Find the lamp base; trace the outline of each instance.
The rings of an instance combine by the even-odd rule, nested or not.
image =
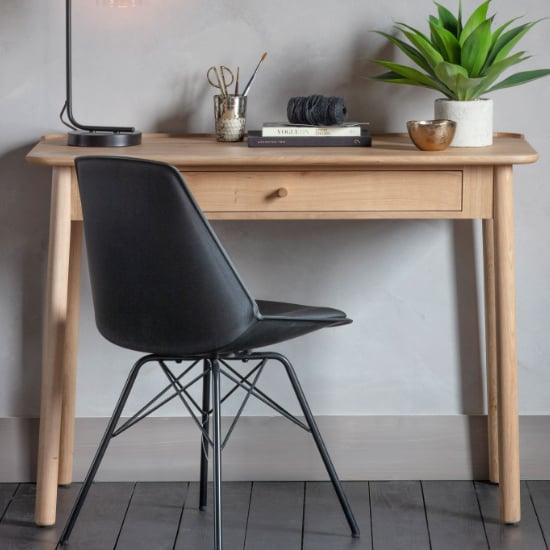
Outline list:
[[[122,147],[133,146],[141,144],[141,132],[108,132],[99,131],[95,132],[68,132],[68,146],[93,147]]]

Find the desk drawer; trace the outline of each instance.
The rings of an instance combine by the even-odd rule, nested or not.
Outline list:
[[[463,172],[459,170],[426,170],[385,171],[261,172],[183,172],[184,177],[203,210],[213,217],[231,217],[230,213],[258,213],[260,217],[274,217],[260,214],[279,213],[283,217],[295,218],[302,212],[306,218],[312,213],[333,213],[335,218],[339,212],[348,217],[355,212],[360,213],[409,212],[460,212],[462,208],[463,192]]]

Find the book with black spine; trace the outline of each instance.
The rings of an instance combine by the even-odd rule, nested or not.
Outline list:
[[[274,137],[268,137],[262,136],[262,131],[248,131],[248,147],[367,147],[371,146],[371,137],[368,129],[363,129],[360,136],[296,136]]]

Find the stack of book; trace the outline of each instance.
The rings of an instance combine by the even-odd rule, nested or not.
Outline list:
[[[261,131],[249,131],[248,136],[248,147],[344,147],[371,146],[371,138],[367,123],[345,123],[341,125],[327,126],[318,126],[300,125],[288,123],[264,123]]]

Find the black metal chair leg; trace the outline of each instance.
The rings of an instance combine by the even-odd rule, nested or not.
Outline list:
[[[92,462],[69,517],[65,525],[59,540],[58,545],[62,546],[67,543],[96,474],[120,418],[129,395],[139,372],[142,366],[151,360],[151,356],[145,356],[138,360],[132,368],[126,382],[99,446]]]
[[[218,360],[212,360],[212,379],[213,413],[213,440],[214,454],[213,458],[214,480],[214,546],[215,550],[223,550],[222,537],[222,494],[221,481],[222,477],[221,466],[221,423],[220,400],[220,369]]]
[[[209,448],[208,437],[203,433],[201,437],[200,475],[199,509],[204,510],[207,505],[208,460]],[[203,428],[208,434],[209,430],[209,416],[208,412],[210,408],[210,375],[211,369],[209,360],[205,358],[203,365],[203,370],[204,374],[203,379],[202,415],[201,422]]]
[[[283,355],[276,353],[270,353],[269,357],[278,361],[284,366],[309,427],[330,478],[351,530],[353,537],[360,537],[360,531],[350,505],[337,474],[308,403],[293,367],[289,360]]]

